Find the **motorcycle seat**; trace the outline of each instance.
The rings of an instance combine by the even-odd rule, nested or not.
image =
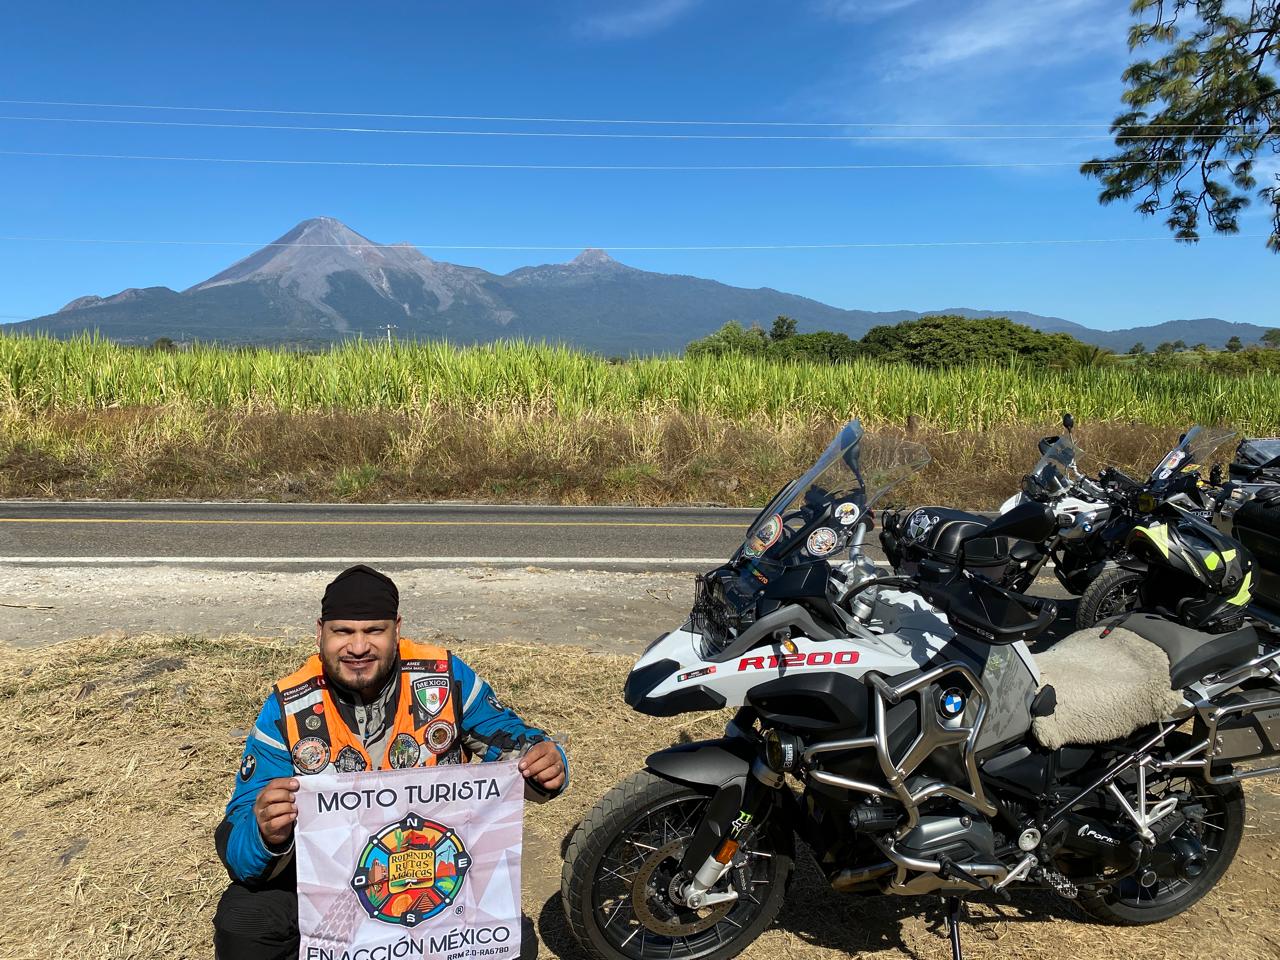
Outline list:
[[[1241,665],[1258,655],[1260,639],[1255,628],[1251,626],[1226,634],[1212,634],[1190,628],[1150,613],[1135,613],[1108,622],[1135,633],[1164,650],[1170,662],[1170,676],[1173,689],[1180,689],[1213,673]]]

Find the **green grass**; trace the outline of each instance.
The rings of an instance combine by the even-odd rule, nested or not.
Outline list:
[[[339,499],[344,500],[357,499],[377,482],[381,472],[376,465],[368,464],[362,464],[356,467],[340,467],[334,481],[334,492]]]
[[[929,370],[864,361],[834,366],[746,358],[650,359],[618,364],[564,348],[512,343],[462,348],[440,343],[405,344],[349,343],[319,354],[203,347],[170,353],[131,348],[89,338],[67,341],[0,335],[0,410],[24,417],[43,413],[160,407],[254,413],[393,411],[429,415],[434,411],[516,412],[550,420],[595,415],[638,417],[678,412],[744,423],[827,420],[858,416],[869,424],[902,424],[910,414],[936,430],[982,430],[999,424],[1050,424],[1065,409],[1082,421],[1133,421],[1158,426],[1181,426],[1193,422],[1226,423],[1248,433],[1280,430],[1280,380],[1270,374],[1216,374],[1193,369],[1145,370],[1127,365],[1057,370],[1005,367]]]

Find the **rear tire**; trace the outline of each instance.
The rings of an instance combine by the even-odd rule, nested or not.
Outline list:
[[[1203,872],[1191,879],[1161,875],[1151,886],[1144,888],[1137,879],[1129,878],[1106,891],[1093,894],[1082,894],[1077,903],[1085,913],[1097,920],[1114,925],[1133,926],[1160,922],[1182,913],[1204,897],[1219,881],[1232,863],[1242,837],[1246,813],[1244,794],[1240,783],[1214,785],[1207,782],[1196,772],[1183,777],[1171,777],[1172,784],[1182,783],[1208,810],[1197,829],[1190,820],[1175,832],[1171,841],[1190,830],[1203,845],[1207,860]],[[1190,740],[1175,734],[1169,741],[1170,753],[1190,746]],[[1156,847],[1157,856],[1169,846],[1167,842]],[[1214,774],[1226,773],[1229,768],[1225,766]]]
[[[726,960],[740,953],[774,921],[783,904],[793,861],[789,842],[773,842],[768,825],[751,843],[744,872],[752,899],[740,898],[722,919],[703,929],[693,912],[676,909],[687,929],[696,930],[683,937],[654,929],[653,914],[672,908],[669,900],[645,895],[645,890],[670,888],[664,874],[643,858],[655,859],[660,852],[651,841],[691,836],[710,797],[706,793],[664,779],[648,771],[640,771],[611,789],[574,830],[566,851],[562,873],[562,902],[570,929],[585,951],[596,960]],[[613,866],[616,851],[629,843],[638,863]],[[647,911],[652,903],[648,925],[636,915],[637,886],[646,883],[637,896]],[[610,884],[616,892],[610,901],[602,899]],[[652,840],[646,844],[636,839],[647,834]],[[654,830],[655,817],[665,824]],[[665,822],[676,828],[669,835]],[[662,811],[679,811],[670,817]]]
[[[1134,609],[1138,600],[1137,591],[1144,574],[1109,565],[1104,571],[1089,584],[1082,595],[1077,609],[1076,622],[1077,629],[1087,629],[1102,621]]]

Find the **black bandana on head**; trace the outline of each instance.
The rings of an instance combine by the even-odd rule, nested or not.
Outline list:
[[[395,583],[385,575],[364,564],[358,564],[343,571],[327,586],[321,604],[321,620],[393,620],[397,617],[399,596]]]

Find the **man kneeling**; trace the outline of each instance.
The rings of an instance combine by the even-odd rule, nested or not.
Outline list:
[[[298,956],[296,876],[292,857],[298,777],[323,772],[345,772],[508,759],[519,756],[528,799],[541,802],[562,792],[568,783],[567,761],[560,747],[501,704],[487,683],[447,650],[401,638],[398,590],[389,577],[361,564],[343,571],[326,589],[317,626],[318,652],[301,669],[277,683],[262,708],[246,744],[234,790],[215,838],[218,852],[232,879],[214,915],[214,951],[219,960],[270,960]]]

